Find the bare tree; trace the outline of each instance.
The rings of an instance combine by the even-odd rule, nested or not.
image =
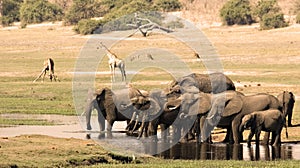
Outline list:
[[[133,24],[128,24],[128,26],[132,26],[132,27],[137,29],[134,33],[129,36],[131,36],[135,34],[136,32],[140,31],[144,37],[146,37],[148,36],[148,32],[153,30],[154,29],[159,29],[164,31],[168,33],[173,32],[173,30],[163,27],[158,24],[154,22],[149,19],[147,19],[139,17],[137,13],[135,13],[135,23]],[[144,24],[141,23],[144,22],[148,22]]]

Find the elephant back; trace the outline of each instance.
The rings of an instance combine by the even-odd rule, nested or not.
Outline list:
[[[171,92],[173,91],[177,91],[178,92],[180,87],[180,91],[187,92],[191,92],[193,93],[199,91],[206,93],[214,93],[214,94],[223,92],[227,90],[236,90],[235,86],[231,79],[229,77],[222,73],[201,74],[195,73],[193,73],[178,79],[177,81],[173,81],[170,88]]]

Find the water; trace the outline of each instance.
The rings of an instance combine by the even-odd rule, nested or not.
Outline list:
[[[256,146],[252,141],[252,146],[248,149],[246,142],[239,145],[230,145],[222,143],[206,144],[198,144],[194,142],[183,143],[172,145],[160,142],[156,144],[150,142],[144,138],[137,140],[136,137],[128,136],[124,133],[124,124],[126,127],[126,122],[115,122],[113,129],[113,136],[111,139],[102,137],[99,140],[99,130],[96,126],[92,131],[85,131],[84,117],[72,116],[58,116],[52,115],[34,116],[16,115],[20,117],[40,118],[57,121],[63,125],[47,126],[20,126],[0,128],[0,137],[9,137],[18,136],[24,134],[36,134],[47,135],[57,137],[86,139],[87,134],[97,142],[101,143],[101,145],[109,150],[114,150],[115,148],[123,151],[130,150],[134,147],[137,149],[136,152],[154,154],[158,157],[166,159],[175,159],[198,160],[273,160],[278,159],[287,160],[291,159],[296,160],[300,160],[300,142],[286,142],[282,143],[281,147],[263,146],[264,145]],[[3,118],[11,117],[2,115]]]
[[[259,160],[266,160],[266,161],[278,159],[287,160],[289,159],[300,160],[300,144],[290,144],[286,143],[281,145],[281,147],[265,146],[262,145],[258,146],[253,145],[249,148],[246,144],[232,145],[220,143],[212,144],[182,143],[184,144],[177,144],[168,150],[161,153],[156,156],[166,159],[176,159],[199,160],[252,160],[250,161]]]

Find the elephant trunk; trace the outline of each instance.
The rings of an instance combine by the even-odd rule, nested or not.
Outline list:
[[[91,130],[92,129],[90,121],[91,117],[91,116],[93,109],[96,109],[98,114],[98,120],[100,128],[101,131],[105,129],[105,119],[103,115],[102,114],[96,99],[94,99],[94,100],[90,102],[85,111],[86,115],[87,130]]]

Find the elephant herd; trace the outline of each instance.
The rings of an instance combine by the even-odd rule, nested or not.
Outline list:
[[[250,133],[247,141],[249,146],[254,134],[258,144],[260,132],[265,131],[266,133],[263,142],[269,144],[269,134],[272,132],[271,145],[280,145],[280,135],[283,127],[286,127],[286,116],[288,119],[288,126],[291,126],[291,120],[295,98],[292,92],[285,91],[281,93],[276,97],[267,93],[260,93],[253,95],[245,95],[238,91],[230,78],[222,73],[201,74],[193,73],[173,81],[167,89],[163,90],[157,90],[147,93],[132,87],[122,90],[113,91],[108,88],[104,88],[97,94],[95,99],[90,103],[87,109],[86,114],[87,129],[91,131],[91,126],[90,122],[92,110],[95,109],[98,111],[98,120],[100,127],[100,131],[105,131],[105,119],[107,122],[107,133],[109,134],[115,121],[127,121],[126,132],[131,135],[134,131],[139,131],[138,138],[142,136],[149,137],[156,141],[158,140],[157,134],[160,125],[161,133],[161,140],[165,141],[168,135],[172,134],[172,140],[174,141],[195,139],[198,142],[212,142],[211,136],[211,132],[217,127],[226,129],[226,136],[223,142],[237,144],[243,141],[243,130],[250,128]],[[169,132],[171,127],[172,133]]]

